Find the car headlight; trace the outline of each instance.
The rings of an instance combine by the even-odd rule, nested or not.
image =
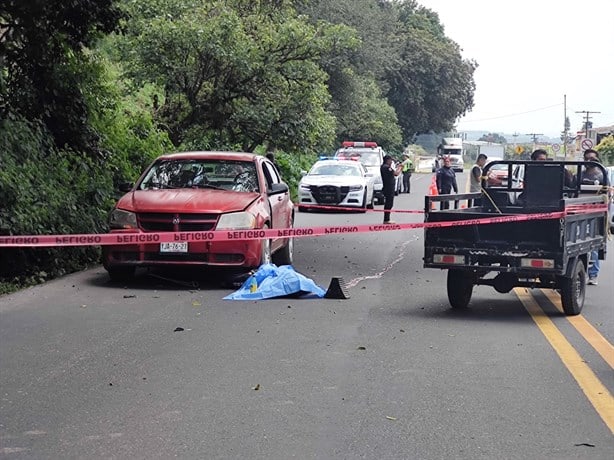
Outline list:
[[[311,188],[310,185],[300,183],[299,185],[299,189],[305,191],[310,191]]]
[[[350,187],[349,185],[349,190],[352,191],[361,191],[363,189],[363,185],[351,185]]]
[[[222,215],[219,220],[216,228],[217,230],[234,229],[247,229],[256,228],[256,219],[254,215],[248,212],[239,212],[235,213],[231,213]]]
[[[110,213],[109,220],[109,229],[138,229],[137,218],[135,213],[116,208]]]

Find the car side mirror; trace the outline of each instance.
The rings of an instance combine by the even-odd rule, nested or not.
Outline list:
[[[269,191],[269,194],[278,194],[285,193],[289,191],[289,188],[287,184],[283,183],[273,183]]]

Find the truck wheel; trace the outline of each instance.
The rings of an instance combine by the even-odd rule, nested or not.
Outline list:
[[[449,269],[447,277],[447,292],[450,305],[455,309],[459,309],[466,308],[472,296],[473,285],[472,276],[466,272],[461,270]]]
[[[565,314],[571,316],[580,314],[585,300],[586,281],[586,272],[584,264],[581,259],[577,259],[573,270],[572,277],[560,277],[559,282],[562,307]]]

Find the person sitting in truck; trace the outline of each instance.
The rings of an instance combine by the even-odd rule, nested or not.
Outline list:
[[[604,185],[604,178],[603,173],[600,168],[594,165],[587,165],[583,170],[581,174],[582,184],[593,185]],[[588,161],[600,163],[600,159],[597,151],[593,149],[589,149],[584,152],[583,157],[584,161]]]
[[[582,184],[593,185],[605,185],[603,172],[596,165],[588,165],[582,170],[581,177]],[[598,255],[598,251],[594,250],[590,252],[590,259],[587,273],[589,278],[588,283],[590,285],[597,285],[600,268],[600,263]],[[584,152],[583,157],[584,161],[587,161],[600,163],[600,159],[597,151],[593,149],[588,149]]]

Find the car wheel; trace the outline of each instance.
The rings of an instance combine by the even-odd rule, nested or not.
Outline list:
[[[366,212],[367,208],[367,191],[365,190],[363,197],[362,203],[360,209],[359,207],[359,212],[364,213]]]
[[[272,255],[272,260],[277,266],[284,265],[291,265],[293,262],[293,248],[294,238],[288,238],[285,245],[280,249]],[[293,226],[293,222],[291,222],[289,227],[292,228]]]
[[[307,208],[303,206],[300,206],[299,204],[298,208],[298,212],[306,212],[307,210]]]
[[[134,277],[136,268],[129,266],[127,267],[108,267],[107,269],[110,279],[115,282],[124,282],[132,280]]]
[[[260,265],[267,264],[271,263],[272,259],[271,254],[271,250],[270,239],[266,238],[261,240],[261,252]],[[265,224],[262,228],[262,230],[268,230],[269,226]]]
[[[571,277],[563,277],[559,278],[559,282],[561,298],[561,302],[563,310],[566,315],[571,316],[580,314],[584,304],[586,285],[586,272],[584,264],[580,259],[577,259]]]
[[[375,199],[373,193],[371,196],[371,199],[368,205],[367,206],[368,209],[374,209],[374,203]]]

